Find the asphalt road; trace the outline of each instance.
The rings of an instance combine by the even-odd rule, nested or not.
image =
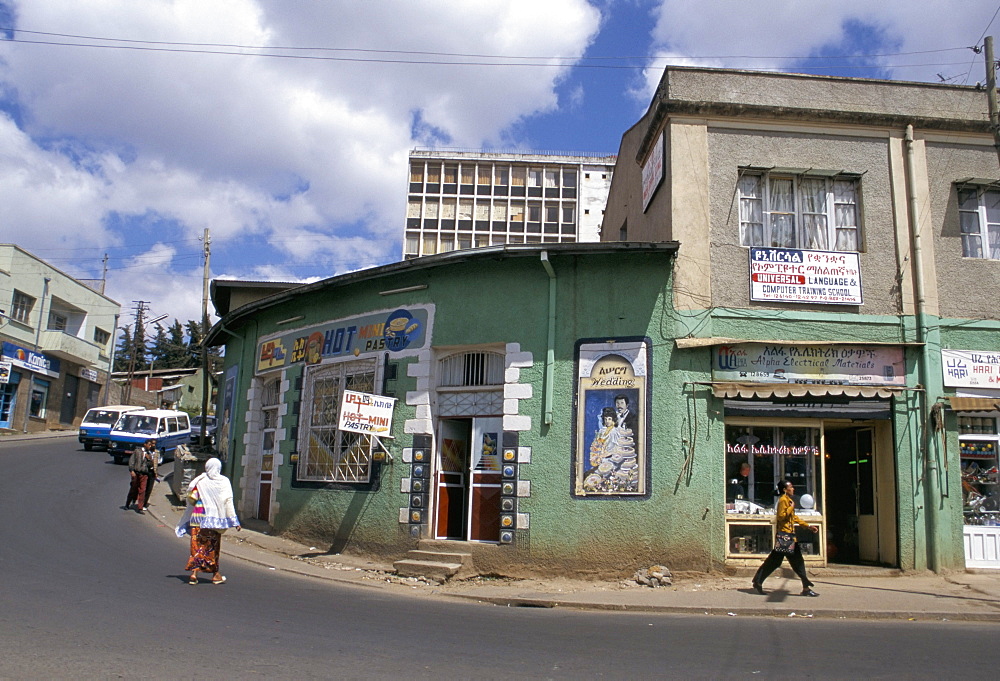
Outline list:
[[[151,527],[150,519],[120,509],[127,491],[127,469],[112,464],[104,452],[84,452],[73,439],[66,438],[17,442],[0,440],[0,579],[0,679],[358,679],[419,678],[480,679],[624,679],[949,678],[992,678],[1000,664],[1000,627],[992,624],[723,618],[494,607],[443,599],[413,598],[270,571],[223,555],[223,570],[230,579],[224,586],[186,585],[186,542]]]

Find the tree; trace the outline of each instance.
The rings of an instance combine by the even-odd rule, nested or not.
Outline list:
[[[127,371],[131,368],[134,372],[149,368],[147,357],[147,348],[142,327],[137,325],[133,333],[130,333],[130,326],[123,326],[116,353],[114,371]]]
[[[179,321],[175,319],[173,324],[167,330],[157,324],[157,332],[150,353],[152,357],[154,368],[181,368],[187,366],[186,362],[188,354],[184,339],[183,329]]]

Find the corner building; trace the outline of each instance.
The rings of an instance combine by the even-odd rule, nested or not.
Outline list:
[[[776,480],[793,481],[800,511],[823,531],[799,537],[812,564],[854,563],[937,570],[1000,566],[998,546],[997,423],[1000,389],[1000,323],[995,299],[1000,287],[1000,177],[984,93],[972,87],[691,68],[668,67],[645,115],[623,136],[601,238],[679,243],[673,282],[674,368],[688,373],[680,399],[699,426],[697,440],[690,443],[694,475],[706,479],[706,537],[714,564],[755,564],[771,547]]]

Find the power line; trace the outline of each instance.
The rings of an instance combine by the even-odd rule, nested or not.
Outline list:
[[[971,49],[966,46],[907,52],[845,55],[766,56],[752,55],[686,55],[580,56],[576,57],[525,55],[505,55],[312,46],[303,47],[287,46],[261,46],[224,43],[208,43],[144,40],[46,32],[0,27],[0,31],[14,35],[18,33],[76,40],[101,41],[86,43],[51,40],[28,40],[12,37],[6,42],[69,47],[78,47],[192,54],[209,54],[235,56],[346,62],[453,66],[497,66],[560,67],[637,70],[675,58],[699,60],[740,60],[818,62],[840,60],[879,59],[943,53]],[[406,59],[383,57],[337,56],[323,54],[284,54],[280,51],[292,52],[351,53],[371,55],[402,55],[414,57],[445,57],[450,60],[426,59]],[[934,66],[966,65],[965,61],[923,64],[859,65],[851,68],[910,68]],[[601,63],[619,61],[639,61],[647,63],[631,64]],[[808,68],[823,69],[844,67],[815,65]],[[491,60],[519,60],[515,61],[495,61]]]

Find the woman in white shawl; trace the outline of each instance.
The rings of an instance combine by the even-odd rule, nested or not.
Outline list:
[[[213,573],[212,584],[222,584],[227,580],[219,571],[219,558],[222,532],[234,527],[239,531],[241,526],[233,504],[233,495],[231,483],[221,472],[222,464],[218,458],[209,458],[205,466],[205,472],[192,480],[188,488],[188,506],[176,529],[177,536],[190,535],[190,556],[186,569],[192,571],[188,584],[198,584],[198,571]]]

